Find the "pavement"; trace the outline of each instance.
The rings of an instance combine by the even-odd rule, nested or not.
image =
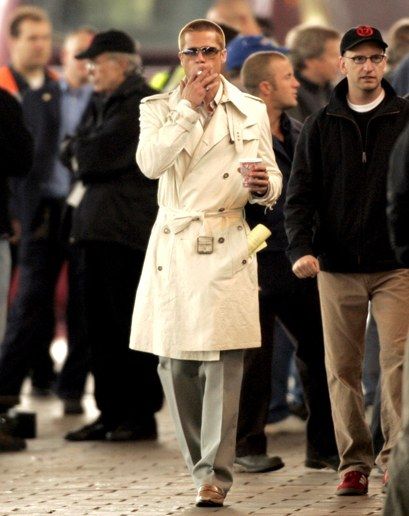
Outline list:
[[[256,515],[341,516],[355,516],[381,514],[385,496],[381,492],[382,477],[376,471],[371,475],[368,496],[338,497],[333,494],[339,477],[331,470],[310,470],[303,466],[305,442],[304,424],[293,417],[276,425],[268,425],[269,452],[282,457],[287,466],[279,471],[260,474],[247,474],[237,470],[233,487],[228,496],[224,508],[198,508],[194,506],[195,491],[178,449],[173,428],[166,407],[158,414],[159,438],[157,442],[119,443],[99,442],[77,443],[63,441],[63,434],[93,420],[97,414],[91,393],[85,396],[86,414],[81,416],[63,416],[60,401],[54,397],[38,398],[25,394],[20,409],[37,412],[37,438],[28,440],[27,451],[0,454],[0,515],[99,515],[131,515],[135,513],[145,516],[174,515],[204,515],[218,513],[228,516]]]

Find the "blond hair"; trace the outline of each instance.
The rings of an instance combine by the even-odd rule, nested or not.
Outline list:
[[[178,37],[178,42],[179,50],[181,50],[184,42],[184,37],[186,33],[191,32],[202,32],[207,31],[214,32],[218,36],[220,45],[224,50],[226,44],[225,40],[225,36],[223,31],[219,25],[215,23],[205,19],[195,19],[184,26],[180,31]]]
[[[240,73],[242,83],[246,90],[253,95],[258,96],[259,92],[259,84],[263,81],[269,81],[274,84],[275,79],[270,66],[274,61],[283,60],[288,61],[288,58],[280,52],[276,51],[261,51],[252,54],[245,60]]]

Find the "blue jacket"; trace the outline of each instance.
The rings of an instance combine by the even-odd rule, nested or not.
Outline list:
[[[27,176],[13,181],[12,214],[21,221],[23,234],[31,233],[40,225],[44,214],[43,209],[45,201],[42,194],[42,184],[46,183],[53,169],[55,158],[59,151],[59,140],[60,100],[61,93],[58,81],[53,81],[38,90],[29,90],[24,96],[22,104],[24,119],[33,136],[34,142],[34,155],[33,166]]]

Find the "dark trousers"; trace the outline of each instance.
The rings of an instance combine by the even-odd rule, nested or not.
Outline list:
[[[67,257],[67,252],[59,237],[59,232],[63,205],[62,201],[51,200],[42,204],[41,211],[43,215],[33,231],[24,233],[21,241],[19,261],[20,275],[17,293],[9,313],[5,337],[0,347],[0,405],[4,407],[12,406],[19,403],[19,396],[22,384],[29,372],[34,371],[32,382],[39,386],[53,375],[53,365],[49,356],[49,348],[55,334],[55,289],[62,266]],[[86,356],[85,337],[82,333],[82,326],[77,322],[82,316],[80,307],[73,298],[69,303],[71,307],[71,333],[77,331],[76,345],[82,355]],[[64,391],[77,391],[82,389],[86,377],[81,373],[83,378],[79,380],[73,375],[65,379],[61,386]],[[69,275],[73,284],[77,283],[79,274],[76,269],[78,261],[73,250],[69,259]]]
[[[271,379],[274,319],[278,318],[294,342],[297,363],[304,391],[306,404],[309,411],[306,428],[307,438],[306,456],[311,459],[330,456],[337,454],[324,359],[324,348],[318,291],[315,279],[298,280],[292,272],[290,264],[284,253],[260,253],[258,260],[259,264],[260,304],[260,320],[262,340],[261,348],[246,350],[244,361],[244,374],[242,386],[237,439],[237,456],[266,453],[267,443],[264,428],[266,422],[271,394]]]
[[[117,243],[93,242],[83,243],[85,264],[85,311],[91,347],[91,365],[95,383],[95,399],[103,421],[108,425],[113,426],[124,423],[133,424],[142,423],[161,408],[163,399],[162,390],[157,372],[158,359],[153,355],[135,351],[129,349],[129,338],[134,301],[145,253]]]
[[[57,395],[62,399],[80,399],[84,393],[87,376],[91,369],[90,358],[90,347],[85,314],[84,297],[84,251],[81,246],[73,245],[68,248],[68,294],[66,315],[67,331],[67,345],[68,343],[67,355],[62,368],[57,378],[55,387]]]

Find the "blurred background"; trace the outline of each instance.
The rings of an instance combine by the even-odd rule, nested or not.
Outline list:
[[[6,63],[8,58],[5,26],[8,13],[18,5],[29,4],[40,6],[47,10],[54,25],[55,33],[55,50],[54,55],[58,57],[58,48],[66,33],[82,25],[90,25],[99,30],[106,30],[112,28],[123,30],[134,36],[142,44],[142,53],[148,77],[158,67],[175,64],[177,60],[177,35],[180,28],[187,22],[195,18],[204,17],[213,4],[213,0],[115,0],[23,0],[0,0],[0,22],[1,26],[0,47],[0,64]],[[403,17],[409,16],[409,0],[249,0],[254,12],[277,42],[283,44],[288,30],[300,23],[317,23],[331,26],[342,32],[353,26],[364,24],[376,25],[387,38],[387,31],[394,22]],[[55,56],[55,65],[59,59]]]

